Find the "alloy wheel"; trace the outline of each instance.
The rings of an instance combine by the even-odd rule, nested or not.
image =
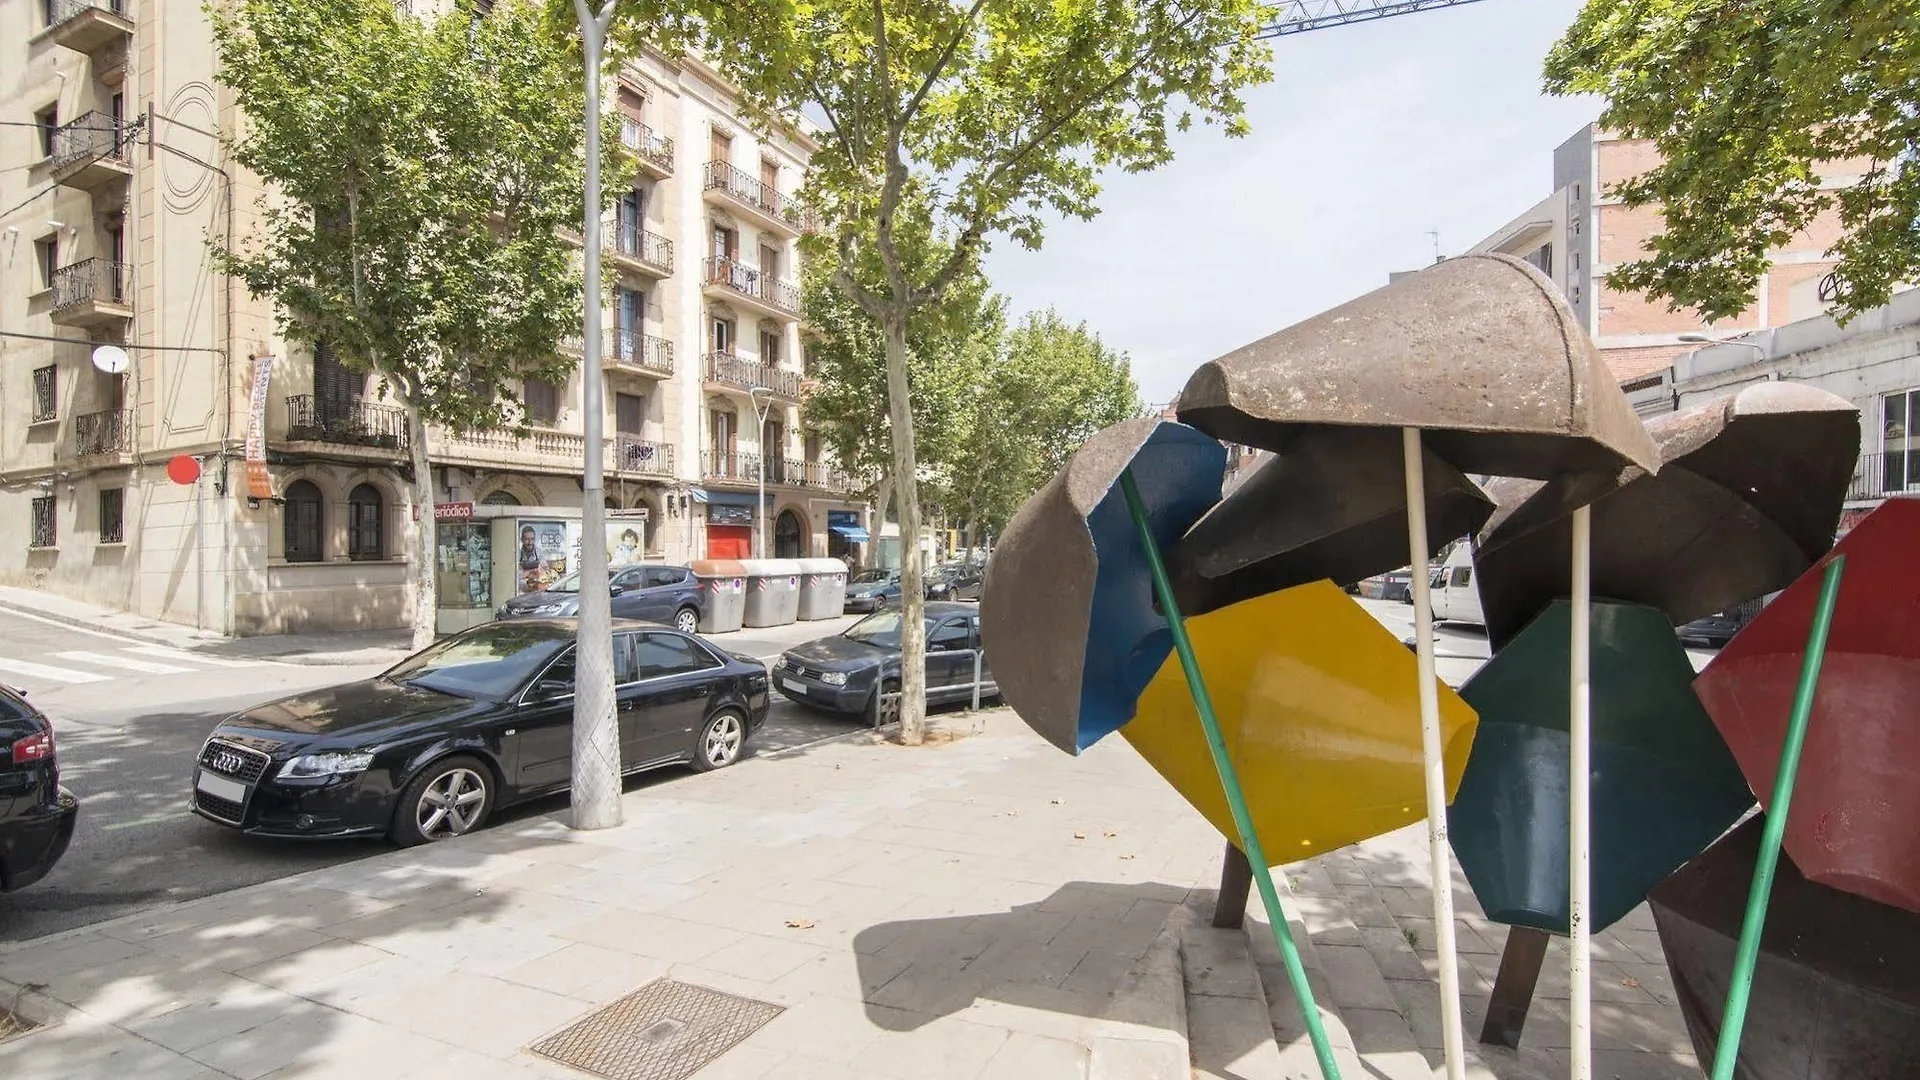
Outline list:
[[[729,764],[739,756],[744,740],[744,729],[740,718],[732,713],[721,713],[709,724],[702,741],[702,753],[707,764],[716,768]]]
[[[683,633],[691,634],[696,632],[698,625],[698,613],[690,609],[685,609],[676,614],[674,624],[676,629]]]
[[[440,840],[463,834],[475,825],[485,807],[487,791],[484,780],[473,769],[453,768],[433,780],[422,794],[416,809],[416,820],[421,836],[429,840]]]

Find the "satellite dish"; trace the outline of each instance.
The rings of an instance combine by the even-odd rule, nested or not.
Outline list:
[[[120,347],[111,344],[98,346],[92,354],[92,362],[97,369],[108,374],[118,375],[126,371],[130,363],[130,359],[126,351]]]

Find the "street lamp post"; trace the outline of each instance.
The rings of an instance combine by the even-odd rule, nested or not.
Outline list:
[[[758,424],[757,485],[757,504],[755,510],[755,538],[756,558],[768,558],[765,540],[765,493],[767,416],[770,412],[773,392],[766,387],[752,387],[749,392]]]
[[[583,410],[585,447],[582,482],[583,501],[571,777],[572,827],[584,830],[610,828],[621,824],[621,765],[615,711],[611,616],[605,531],[601,279],[600,87],[603,49],[617,0],[606,0],[595,14],[587,0],[574,0],[585,51],[585,182],[583,224],[584,302]]]

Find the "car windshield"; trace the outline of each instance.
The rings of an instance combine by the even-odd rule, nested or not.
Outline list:
[[[843,636],[855,641],[887,648],[897,648],[900,644],[901,614],[896,611],[882,611],[866,617],[844,631]],[[927,625],[931,630],[932,622],[929,618]]]
[[[525,680],[573,640],[569,637],[554,637],[546,629],[499,622],[438,643],[405,660],[380,677],[390,681],[470,698],[501,699],[513,693]]]
[[[851,580],[851,584],[863,584],[887,582],[891,577],[891,571],[879,569],[869,569],[858,573]]]
[[[578,571],[568,574],[547,586],[543,591],[551,593],[565,593],[570,594],[578,592],[579,576]]]

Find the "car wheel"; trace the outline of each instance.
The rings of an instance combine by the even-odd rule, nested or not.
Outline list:
[[[468,756],[453,756],[435,762],[416,776],[403,792],[396,808],[390,837],[398,846],[407,847],[449,839],[475,830],[485,822],[494,803],[490,771],[482,762]]]
[[[746,722],[742,715],[731,709],[725,709],[712,716],[702,730],[691,764],[698,771],[712,771],[729,765],[741,758],[746,742]]]
[[[896,722],[899,717],[899,699],[900,683],[894,679],[885,679],[870,697],[864,715],[869,727],[878,727]],[[888,695],[895,695],[890,701],[886,699]]]
[[[692,634],[698,630],[699,615],[697,610],[691,607],[682,608],[674,615],[673,626],[682,633]]]

